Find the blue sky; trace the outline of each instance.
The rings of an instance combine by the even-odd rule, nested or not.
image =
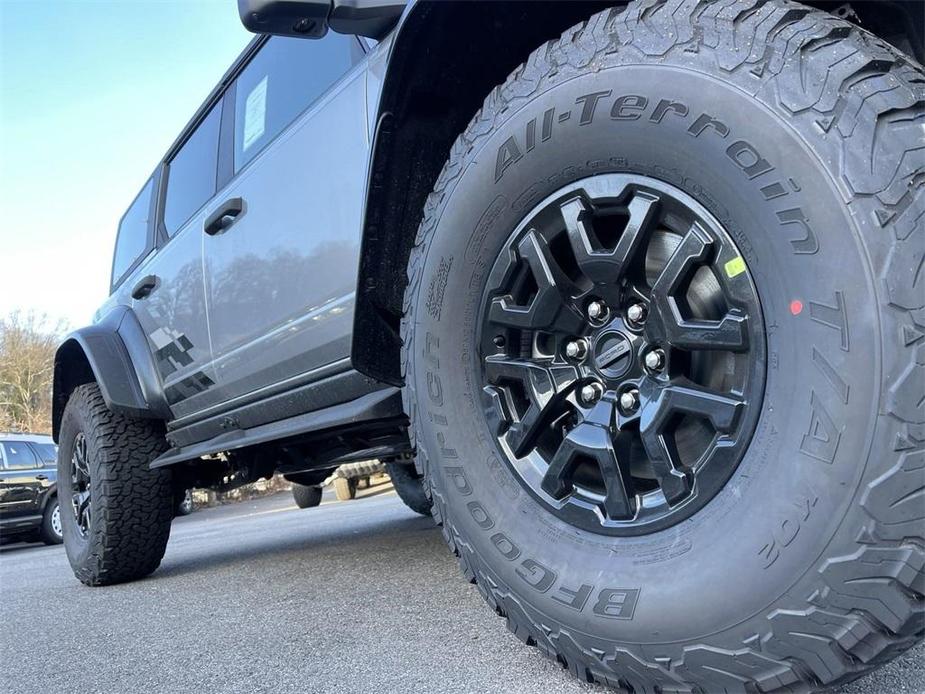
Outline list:
[[[16,309],[46,313],[53,320],[64,319],[74,328],[89,323],[94,310],[106,298],[114,237],[119,218],[185,123],[252,36],[240,24],[235,0],[0,0],[0,317]]]

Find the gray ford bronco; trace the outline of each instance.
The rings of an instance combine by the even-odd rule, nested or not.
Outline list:
[[[778,0],[635,0],[631,2],[398,2],[394,0],[238,0],[243,23],[257,34],[170,148],[119,223],[109,296],[92,325],[69,335],[55,357],[54,410],[64,542],[77,579],[92,586],[148,576],[163,559],[177,498],[189,487],[225,489],[276,473],[315,486],[343,462],[387,460],[404,498],[433,515],[464,573],[516,636],[585,679],[634,692],[810,692],[849,681],[907,650],[925,633],[925,80],[922,2],[807,3]]]

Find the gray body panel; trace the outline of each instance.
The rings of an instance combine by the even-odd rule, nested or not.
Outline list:
[[[150,250],[118,284],[89,327],[76,332],[70,342],[83,351],[106,396],[108,380],[121,381],[115,397],[105,398],[112,409],[132,415],[165,418],[169,440],[176,446],[217,439],[240,427],[241,431],[274,421],[291,420],[382,392],[386,385],[356,373],[351,363],[351,348],[357,280],[372,143],[378,118],[378,105],[392,43],[391,35],[376,45],[365,44],[368,53],[236,174],[220,178],[217,192],[169,239],[161,221],[169,175],[157,175],[150,223]],[[223,93],[267,40],[258,36],[241,55],[166,154],[167,163],[209,110],[222,103]],[[203,231],[209,216],[231,198],[244,199],[244,210],[227,229],[211,236]],[[105,356],[90,354],[84,345],[94,340],[111,343],[123,376],[106,376]],[[129,314],[134,330],[130,349],[118,333],[121,318]],[[155,277],[157,286],[146,297],[132,298],[138,283]],[[146,362],[144,378],[130,372],[136,358]],[[298,427],[312,429],[310,416]]]
[[[355,172],[364,171],[369,154],[365,107],[365,61],[354,68],[335,87],[315,103],[236,177],[209,207],[215,207],[224,199],[239,197],[245,201],[246,211],[226,232],[204,238],[205,278],[217,396],[224,402],[283,382],[292,387],[311,380],[319,369],[349,356],[365,180]]]
[[[215,382],[203,284],[202,245],[204,211],[200,211],[165,245],[138,267],[118,291],[117,299],[132,309],[145,332],[166,399],[175,418],[184,416],[213,404],[215,399],[209,384]],[[145,299],[131,299],[132,288],[139,279],[149,275],[157,276],[158,287]]]

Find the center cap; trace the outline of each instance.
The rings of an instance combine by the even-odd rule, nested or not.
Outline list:
[[[632,345],[629,339],[622,333],[618,331],[611,331],[603,334],[596,340],[594,348],[594,364],[601,373],[610,378],[617,378],[623,375],[628,371],[632,361]]]

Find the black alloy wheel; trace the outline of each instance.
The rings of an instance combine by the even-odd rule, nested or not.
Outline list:
[[[85,537],[89,531],[91,523],[91,479],[86,437],[82,431],[75,436],[71,461],[71,505],[77,528],[81,537]]]
[[[610,535],[641,535],[679,523],[707,503],[729,478],[749,444],[758,416],[765,381],[765,331],[759,299],[751,275],[730,235],[701,204],[671,185],[641,175],[607,174],[586,178],[560,189],[529,212],[513,233],[490,273],[482,305],[480,344],[486,416],[507,461],[525,488],[557,516],[580,528]]]

